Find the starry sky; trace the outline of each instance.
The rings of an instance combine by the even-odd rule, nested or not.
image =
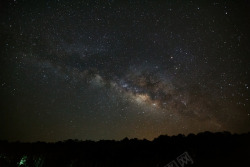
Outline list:
[[[249,58],[250,52],[250,4],[248,0],[236,1],[219,0],[215,1],[180,1],[119,1],[115,0],[97,1],[77,1],[53,0],[49,1],[37,0],[7,0],[0,3],[0,96],[0,139],[12,141],[56,141],[70,139],[90,140],[111,139],[120,140],[126,137],[151,140],[163,134],[171,135],[195,133],[206,131],[216,132],[221,131],[228,131],[234,133],[250,132],[249,78],[250,68]]]

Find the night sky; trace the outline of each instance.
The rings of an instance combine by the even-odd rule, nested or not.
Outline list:
[[[228,131],[232,133],[242,133],[250,131],[250,94],[249,89],[250,57],[250,4],[248,0],[236,1],[178,1],[118,1],[114,0],[100,1],[61,1],[6,0],[0,3],[0,135],[0,140],[18,141],[56,141],[69,139],[90,140],[111,139],[120,140],[126,137],[151,140],[163,134],[171,135],[195,133],[206,131],[216,132],[221,131]]]

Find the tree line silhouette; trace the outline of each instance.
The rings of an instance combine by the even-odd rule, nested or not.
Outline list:
[[[250,133],[240,134],[232,134],[228,132],[221,132],[215,133],[207,132],[203,132],[196,135],[190,134],[186,136],[182,135],[172,136],[162,135],[152,141],[126,138],[120,141],[110,140],[90,141],[69,140],[52,143],[40,142],[28,143],[0,141],[0,167],[12,167],[16,166],[29,167],[53,167],[57,166],[64,167],[137,167],[167,167],[167,164],[174,160],[185,151],[193,158],[193,164],[187,163],[184,167],[191,167],[232,166],[250,166]]]

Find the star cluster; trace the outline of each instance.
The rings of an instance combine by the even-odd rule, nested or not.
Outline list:
[[[0,5],[1,17],[1,22],[0,34],[1,38],[0,85],[1,100],[0,111],[0,139],[28,141],[56,141],[70,138],[98,140],[103,139],[121,139],[125,137],[131,137],[152,139],[162,134],[174,135],[180,133],[186,134],[204,131],[227,131],[239,133],[250,131],[249,88],[249,57],[250,49],[249,32],[250,26],[249,3],[245,1],[238,2],[218,1],[168,1],[164,2],[142,1],[73,1],[32,1],[5,1]]]

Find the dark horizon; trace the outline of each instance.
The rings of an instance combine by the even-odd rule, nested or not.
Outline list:
[[[120,142],[126,140],[130,140],[145,141],[152,142],[157,139],[162,137],[170,137],[168,138],[177,137],[182,137],[186,138],[192,136],[197,136],[206,134],[207,135],[218,135],[218,134],[222,135],[239,136],[250,135],[250,130],[249,132],[241,133],[232,133],[228,131],[220,131],[216,132],[206,131],[202,131],[204,132],[194,133],[190,133],[186,135],[184,134],[180,134],[172,135],[162,134],[152,139],[140,138],[135,138],[131,137],[131,138],[125,136],[124,138],[118,139],[100,139],[96,140],[86,139],[70,138],[54,141],[45,141],[41,140],[33,141],[22,141],[16,140],[0,139],[0,142],[15,143],[52,143],[50,144],[57,143],[70,141],[75,142],[96,142],[109,141]]]
[[[5,141],[0,141],[0,167],[7,167],[18,166],[21,167],[33,166],[40,167],[54,166],[67,167],[92,167],[96,166],[111,167],[139,167],[137,166],[151,167],[209,167],[213,166],[218,167],[224,166],[231,167],[242,165],[249,165],[250,146],[249,142],[250,138],[250,134],[233,135],[228,132],[215,133],[207,132],[186,136],[180,135],[171,137],[162,135],[152,141],[145,140],[131,139],[130,140],[126,138],[120,141],[102,140],[97,142],[91,141],[67,140],[54,143],[37,142],[35,143],[21,143],[19,142],[9,143]]]

